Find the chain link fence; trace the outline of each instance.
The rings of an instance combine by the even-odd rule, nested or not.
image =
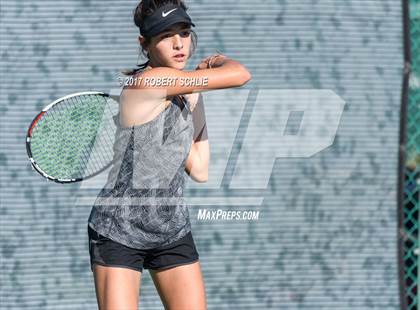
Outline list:
[[[419,244],[419,218],[420,166],[420,0],[409,0],[409,20],[411,68],[409,79],[406,126],[406,141],[405,150],[406,150],[403,210],[404,235],[403,250],[404,272],[404,292],[406,300],[407,309],[412,310],[417,309],[418,305],[418,275],[420,251]]]

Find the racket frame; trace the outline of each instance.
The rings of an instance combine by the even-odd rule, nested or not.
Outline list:
[[[74,97],[84,95],[99,95],[111,98],[118,102],[118,96],[112,96],[107,93],[96,91],[84,91],[70,94],[59,98],[44,107],[40,113],[38,113],[32,121],[27,131],[26,140],[26,150],[31,164],[34,170],[36,170],[39,174],[47,179],[53,181],[57,183],[70,183],[77,182],[91,178],[97,175],[107,169],[114,161],[111,161],[105,166],[96,172],[90,175],[84,177],[78,178],[58,178],[50,175],[43,171],[40,167],[36,162],[33,157],[30,145],[32,136],[32,132],[37,123],[41,120],[43,115],[50,109],[62,101]]]

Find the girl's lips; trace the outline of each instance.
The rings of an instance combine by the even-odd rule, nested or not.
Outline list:
[[[185,55],[181,55],[177,56],[173,56],[173,57],[176,61],[180,62],[184,61],[185,57]]]

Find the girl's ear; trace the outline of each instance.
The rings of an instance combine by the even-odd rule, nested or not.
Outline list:
[[[147,52],[147,46],[145,46],[145,42],[146,40],[143,36],[139,35],[138,37],[138,41],[140,45],[140,47],[146,50]]]

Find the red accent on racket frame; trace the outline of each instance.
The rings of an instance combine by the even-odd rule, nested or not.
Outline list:
[[[33,121],[29,129],[28,134],[29,137],[32,137],[32,133],[33,129],[39,120],[46,112],[47,111],[41,111],[36,117]]]

